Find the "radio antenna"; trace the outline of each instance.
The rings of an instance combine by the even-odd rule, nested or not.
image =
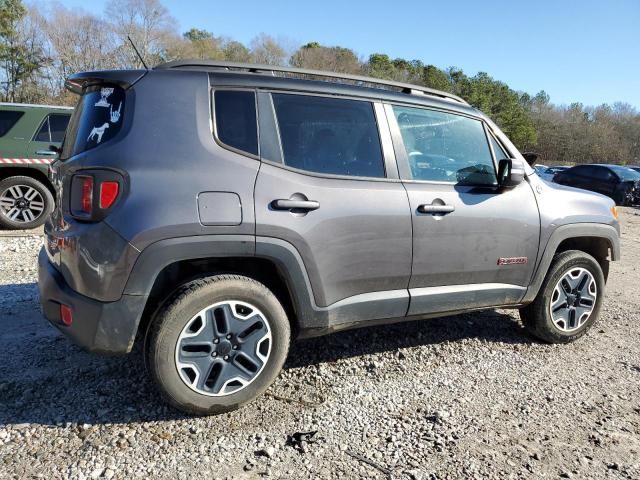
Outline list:
[[[138,49],[137,49],[135,44],[129,34],[128,36],[127,34],[127,38],[140,61],[146,70],[150,70],[149,69]]]

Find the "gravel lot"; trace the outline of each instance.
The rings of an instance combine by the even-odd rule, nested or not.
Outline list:
[[[41,319],[37,302],[36,259],[42,236],[0,237],[0,478],[216,478],[409,478],[640,478],[640,209],[624,208],[623,212],[622,261],[612,265],[607,297],[600,321],[589,334],[570,346],[549,346],[538,343],[523,332],[514,312],[500,310],[340,333],[329,337],[298,342],[294,347],[285,370],[268,394],[237,412],[209,418],[188,418],[162,404],[145,375],[139,350],[126,357],[105,358],[89,355],[74,346]],[[294,435],[316,431],[316,435]]]

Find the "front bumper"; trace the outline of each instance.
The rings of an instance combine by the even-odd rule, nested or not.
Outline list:
[[[141,295],[122,295],[119,300],[112,302],[101,302],[84,296],[74,291],[67,285],[62,276],[49,261],[44,247],[38,256],[38,280],[41,306],[44,317],[78,345],[89,351],[106,354],[124,354],[131,350],[147,298]],[[73,323],[67,326],[62,323],[60,315],[60,303],[72,307]]]

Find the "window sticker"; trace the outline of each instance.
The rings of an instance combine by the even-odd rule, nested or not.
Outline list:
[[[101,142],[103,134],[105,133],[105,130],[109,128],[109,123],[104,123],[103,125],[99,127],[95,127],[91,130],[90,134],[87,139],[87,141],[94,141],[97,135],[97,139],[96,144],[98,144]]]
[[[101,97],[99,101],[95,103],[95,106],[98,107],[110,108],[111,106],[107,99],[114,91],[114,88],[106,87],[104,87],[100,89],[100,93]]]
[[[122,105],[122,102],[119,103],[118,109],[114,112],[111,104],[109,107],[110,109],[110,119],[111,123],[115,123],[114,124],[118,122],[120,118],[120,113]]]

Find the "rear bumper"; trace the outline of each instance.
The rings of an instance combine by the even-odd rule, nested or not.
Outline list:
[[[106,354],[124,354],[131,350],[145,305],[147,297],[140,295],[123,295],[119,300],[112,302],[101,302],[84,296],[74,291],[67,285],[62,276],[49,261],[44,247],[40,252],[38,259],[39,268],[38,274],[41,308],[45,318],[78,345],[89,351]],[[62,323],[60,316],[60,303],[72,307],[73,323],[67,326]]]

